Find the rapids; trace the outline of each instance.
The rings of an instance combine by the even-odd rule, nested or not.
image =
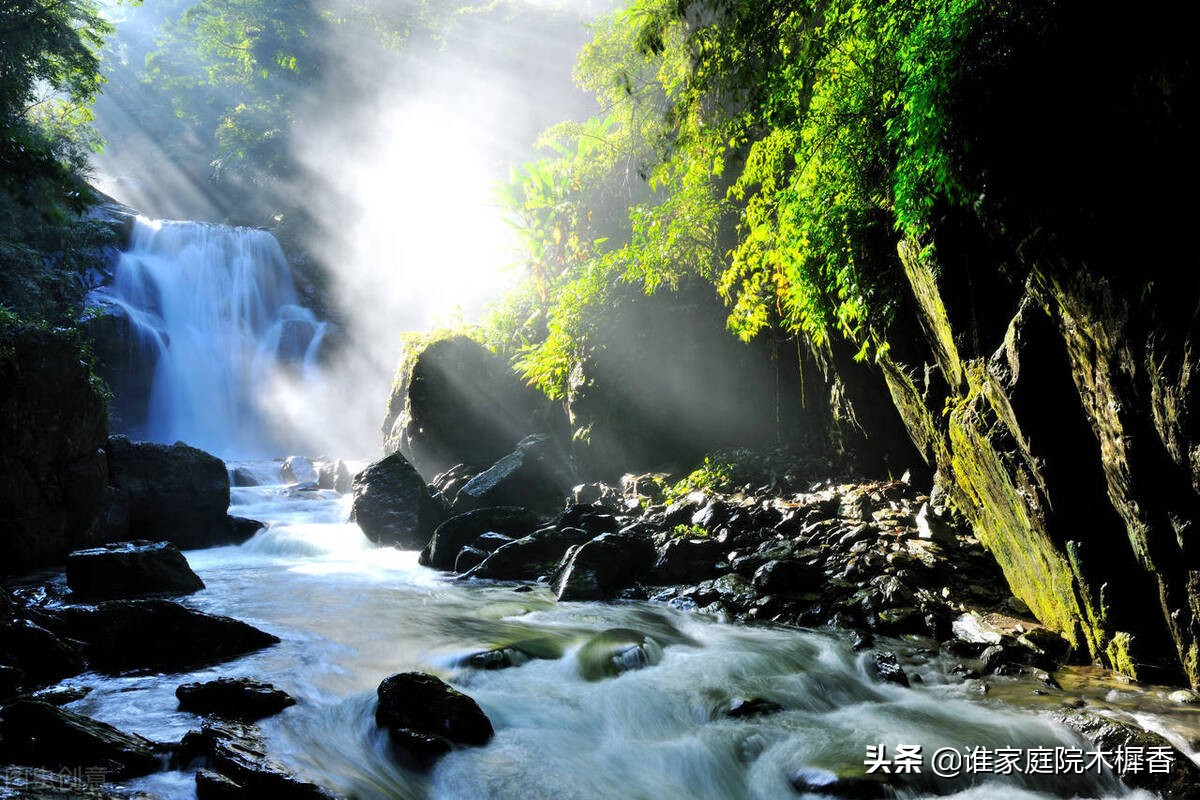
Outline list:
[[[241,618],[281,637],[282,644],[231,662],[184,674],[148,674],[113,677],[85,674],[67,682],[94,688],[69,708],[160,741],[176,741],[200,719],[176,710],[175,689],[180,683],[229,675],[266,679],[295,696],[299,703],[261,724],[274,757],[307,778],[355,798],[509,799],[678,798],[709,800],[797,798],[787,776],[800,768],[862,774],[867,745],[920,744],[925,755],[924,774],[901,790],[902,797],[949,796],[965,798],[1137,797],[1110,775],[977,775],[942,781],[929,775],[929,756],[940,747],[1089,747],[1082,739],[1031,711],[973,695],[966,684],[947,681],[944,666],[904,642],[879,643],[907,654],[906,669],[924,681],[910,689],[878,682],[869,671],[869,653],[855,653],[846,634],[733,625],[650,602],[558,603],[544,586],[522,594],[510,587],[455,581],[416,564],[416,553],[372,546],[348,518],[347,496],[274,484],[233,490],[232,513],[267,520],[270,526],[243,545],[186,553],[208,588],[182,601],[200,610]],[[485,747],[456,750],[424,776],[399,767],[373,717],[376,687],[388,674],[419,669],[440,675],[476,699],[495,725],[496,737]],[[581,678],[578,654],[586,639],[611,628],[632,628],[653,637],[664,648],[660,663],[599,681]],[[462,667],[466,655],[522,639],[561,655],[493,672]],[[175,770],[141,779],[131,785],[166,798],[194,797],[193,775]],[[776,714],[736,719],[721,714],[738,697],[769,699],[787,708]],[[262,475],[278,475],[278,463],[234,464]]]

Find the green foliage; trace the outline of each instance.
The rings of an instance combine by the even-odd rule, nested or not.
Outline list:
[[[615,286],[625,283],[650,291],[675,287],[685,275],[709,280],[730,306],[729,328],[745,340],[776,324],[823,344],[832,334],[854,341],[863,357],[884,347],[904,279],[894,245],[902,237],[930,245],[939,217],[949,205],[976,206],[980,179],[964,173],[963,94],[980,95],[977,79],[982,65],[999,75],[1014,31],[1027,29],[1045,8],[974,0],[833,0],[742,2],[735,0],[634,0],[627,9],[598,23],[595,41],[582,53],[576,78],[599,97],[602,113],[588,122],[560,125],[545,136],[556,153],[509,185],[509,206],[524,223],[531,275],[544,308],[545,336],[527,343],[519,364],[529,379],[553,396],[561,393],[572,363],[588,346],[589,320],[606,310]]]
[[[709,531],[701,525],[681,524],[676,525],[672,530],[671,537],[681,539],[703,539],[709,537]]]
[[[685,497],[692,492],[719,493],[729,492],[734,488],[737,454],[730,452],[717,452],[705,456],[703,464],[683,479],[666,488],[664,498],[667,503],[675,502]]]

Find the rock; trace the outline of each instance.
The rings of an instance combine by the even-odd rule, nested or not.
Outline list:
[[[973,613],[966,613],[954,620],[952,627],[955,637],[965,642],[973,644],[992,645],[1000,644],[1005,636],[1005,631],[989,623],[978,615]]]
[[[675,538],[668,541],[662,548],[655,566],[655,575],[657,579],[670,583],[694,583],[721,575],[722,567],[720,560],[724,550],[723,544],[713,539],[693,539]]]
[[[562,508],[570,488],[572,471],[566,456],[549,435],[539,434],[525,437],[517,445],[515,450],[501,458],[488,469],[472,478],[456,495],[453,506],[458,513],[490,506],[521,506],[537,512],[552,513]]]
[[[129,498],[130,537],[157,541],[169,541],[185,550],[235,543],[227,513],[230,501],[229,477],[224,463],[214,456],[182,443],[170,445],[151,442],[133,442],[123,436],[109,437],[106,448],[111,485]]]
[[[559,601],[612,599],[621,589],[629,587],[644,579],[652,569],[656,555],[652,543],[638,536],[615,533],[605,533],[569,551],[564,558],[554,582],[554,590]]]
[[[254,487],[260,485],[258,477],[251,470],[241,467],[235,467],[231,473],[231,484],[235,487]]]
[[[783,705],[761,698],[736,698],[723,714],[731,718],[744,718],[772,714],[784,710]]]
[[[899,663],[895,654],[891,652],[874,652],[874,660],[877,674],[880,680],[908,687],[910,683],[907,675]]]
[[[453,566],[453,570],[460,574],[465,574],[479,565],[489,557],[490,553],[473,546],[466,546],[460,550]]]
[[[464,577],[497,580],[534,580],[555,570],[569,548],[590,540],[592,535],[582,529],[572,528],[563,529],[545,528],[500,547],[479,565],[468,572]]]
[[[225,798],[296,800],[332,800],[333,795],[317,785],[303,781],[269,756],[257,728],[234,722],[207,721],[199,731],[191,731],[184,736],[180,746],[180,758],[184,765],[198,762],[208,767],[197,773],[197,800]]]
[[[81,767],[99,767],[104,769],[109,780],[120,780],[147,774],[161,768],[160,747],[143,737],[123,732],[107,724],[45,703],[29,700],[19,700],[4,707],[0,715],[0,761],[57,769],[77,769]]]
[[[109,544],[99,548],[75,551],[68,556],[66,567],[67,582],[73,592],[84,598],[93,599],[127,598],[152,594],[188,594],[205,588],[203,581],[193,572],[178,547],[169,542],[151,542],[141,540]]]
[[[16,667],[5,664],[0,664],[0,703],[17,694],[20,687],[25,681],[25,676],[24,671]]]
[[[491,464],[511,450],[520,438],[543,427],[551,407],[536,391],[526,386],[502,358],[466,336],[454,336],[427,343],[407,352],[395,378],[384,426],[386,453],[402,452],[424,476],[436,474],[455,464]]]
[[[763,564],[754,573],[752,584],[760,592],[766,594],[797,595],[819,590],[824,578],[823,570],[818,566],[814,567],[800,561],[792,560],[770,560]]]
[[[332,461],[317,461],[316,466],[318,477],[318,486],[322,489],[332,490],[342,494],[349,493],[353,488],[353,476],[345,462],[339,459]]]
[[[1101,749],[1115,753],[1119,749],[1143,747],[1143,754],[1149,755],[1151,748],[1161,748],[1158,752],[1168,755],[1171,760],[1170,769],[1164,772],[1152,772],[1147,769],[1140,772],[1126,771],[1120,778],[1130,787],[1154,793],[1165,800],[1186,800],[1200,796],[1200,767],[1159,734],[1148,731],[1131,722],[1125,722],[1096,713],[1078,709],[1061,709],[1052,714],[1053,719],[1077,731]]]
[[[108,473],[102,450],[108,430],[104,399],[91,381],[77,344],[64,335],[32,326],[15,325],[0,319],[0,550],[4,555],[0,573],[19,574],[41,566],[60,563],[68,552],[83,545],[103,500]]]
[[[420,555],[419,564],[445,570],[453,568],[459,551],[485,533],[492,532],[504,534],[515,538],[525,536],[537,528],[541,517],[526,509],[514,506],[483,508],[454,516],[439,525],[434,531],[432,537]]]
[[[1010,662],[1010,653],[1007,647],[999,645],[992,645],[984,649],[980,655],[981,669],[982,674],[991,674],[1003,671]]]
[[[212,681],[179,685],[176,692],[180,710],[249,722],[276,714],[295,703],[294,698],[270,684],[252,679],[223,677]]]
[[[88,784],[92,776],[84,772],[63,772],[28,766],[0,767],[0,797],[4,800],[158,800],[151,795],[124,789],[108,784],[98,785]],[[96,775],[107,780],[107,771],[99,770]]]
[[[389,731],[395,747],[418,764],[428,766],[435,759],[449,750],[452,745],[484,745],[494,736],[492,724],[475,701],[432,675],[415,672],[394,674],[378,686],[378,704],[375,716],[377,725]]]
[[[65,608],[60,616],[70,635],[85,642],[85,654],[92,669],[110,673],[133,669],[154,669],[181,671],[225,660],[278,643],[278,638],[238,620],[199,612],[165,600],[119,600],[102,603],[94,608]]]
[[[639,669],[659,663],[662,657],[662,647],[655,639],[638,631],[620,628],[605,631],[591,638],[581,647],[576,656],[581,676],[590,681],[613,677],[627,671]]]
[[[57,686],[39,690],[28,697],[33,700],[56,706],[64,706],[82,699],[92,692],[92,686]]]
[[[257,520],[232,515],[228,517],[229,531],[229,540],[226,544],[235,545],[243,543],[251,538],[266,527],[263,523]]]
[[[284,461],[280,470],[281,479],[286,483],[317,486],[320,480],[317,469],[311,460],[302,456],[289,456]]]
[[[801,794],[813,794],[851,800],[880,800],[896,796],[886,782],[886,776],[877,778],[869,775],[859,776],[841,776],[828,770],[810,767],[801,767],[791,772],[788,777],[794,789]]]
[[[1200,694],[1192,690],[1179,690],[1168,693],[1168,699],[1173,702],[1186,705],[1195,705],[1200,704]]]
[[[508,646],[471,654],[463,661],[464,665],[474,669],[487,670],[504,669],[523,665],[532,659],[530,655],[516,648]]]
[[[394,545],[403,549],[420,550],[428,544],[435,529],[444,520],[444,512],[430,494],[421,476],[403,456],[396,453],[372,464],[354,477],[353,484],[354,494],[352,516],[369,540],[377,544]]]
[[[77,646],[28,619],[10,619],[0,623],[0,663],[17,668],[21,674],[20,681],[35,686],[43,686],[81,672],[84,668],[84,662]]]

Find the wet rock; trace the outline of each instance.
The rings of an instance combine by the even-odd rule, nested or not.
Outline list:
[[[243,543],[251,538],[266,527],[263,523],[257,520],[231,515],[229,518],[229,540],[227,544],[235,545]]]
[[[498,580],[534,580],[555,570],[569,548],[590,540],[592,536],[585,530],[574,528],[559,529],[545,528],[500,547],[478,566],[466,573],[464,577]]]
[[[85,666],[77,644],[66,640],[29,619],[11,619],[0,623],[0,663],[16,668],[20,673],[21,682],[34,686],[43,686],[81,672]]]
[[[428,544],[435,529],[444,520],[444,512],[430,494],[423,479],[403,456],[396,453],[372,464],[354,477],[353,484],[354,494],[352,516],[369,540],[377,544],[392,545],[405,549],[420,550]]]
[[[1017,643],[1029,653],[1029,661],[1045,668],[1050,668],[1064,662],[1068,657],[1070,650],[1070,645],[1062,636],[1044,627],[1035,627],[1017,636]]]
[[[821,569],[796,560],[772,560],[765,563],[756,570],[753,577],[753,585],[761,593],[792,595],[811,592],[819,588],[824,576]]]
[[[895,653],[889,652],[877,652],[873,654],[877,675],[881,681],[898,684],[906,687],[910,685],[909,678],[899,663]]]
[[[1200,704],[1200,694],[1192,690],[1179,690],[1168,693],[1168,699],[1173,702],[1186,705],[1195,705]]]
[[[783,705],[761,698],[736,698],[725,711],[725,716],[732,718],[744,718],[772,714],[784,710]]]
[[[197,774],[197,799],[202,800],[220,798],[298,800],[332,800],[333,795],[317,785],[303,781],[269,756],[256,728],[238,723],[208,721],[197,731],[191,731],[184,736],[180,746],[180,759],[185,766],[199,764],[202,768]]]
[[[669,583],[694,583],[718,576],[724,570],[720,560],[724,550],[724,544],[713,539],[689,539],[677,538],[670,540],[663,546],[655,566],[656,579]]]
[[[561,508],[571,485],[570,478],[572,471],[567,458],[549,435],[537,434],[526,437],[517,443],[516,449],[476,476],[460,489],[455,498],[453,506],[456,511],[463,512],[491,506],[521,506],[537,512],[552,513]]]
[[[312,461],[302,456],[289,456],[284,461],[280,470],[281,479],[286,483],[316,486],[319,482],[319,476],[316,467]]]
[[[1131,722],[1126,722],[1081,709],[1062,709],[1051,715],[1055,720],[1077,731],[1101,749],[1115,753],[1118,749],[1141,748],[1144,754],[1158,752],[1170,759],[1170,769],[1164,772],[1152,772],[1147,769],[1140,772],[1125,771],[1121,780],[1128,786],[1154,793],[1166,800],[1189,800],[1200,796],[1200,768],[1162,736],[1146,730]]]
[[[17,694],[18,690],[25,680],[25,676],[24,671],[16,667],[5,664],[0,664],[0,703]]]
[[[655,553],[652,543],[638,536],[615,533],[605,533],[569,551],[564,559],[554,583],[555,596],[561,601],[596,600],[611,599],[622,589],[632,586],[649,574],[655,559]]]
[[[107,724],[45,703],[29,700],[20,700],[4,707],[0,714],[0,761],[55,769],[102,768],[108,779],[124,779],[147,774],[162,768],[161,747],[143,737],[123,732]]]
[[[318,477],[317,482],[319,488],[334,491],[343,494],[349,493],[353,488],[353,476],[349,468],[343,460],[339,459],[331,461],[323,460],[315,463]]]
[[[471,654],[463,661],[463,665],[473,669],[486,670],[493,670],[504,669],[523,665],[531,660],[531,656],[523,651],[514,647],[508,646]]]
[[[64,706],[84,698],[93,691],[91,686],[57,686],[40,690],[30,695],[30,699],[56,706]]]
[[[445,570],[453,568],[459,551],[485,533],[493,532],[516,538],[527,535],[537,528],[541,520],[539,516],[524,508],[512,506],[482,508],[451,517],[437,527],[428,543],[422,551],[419,560],[422,565]]]
[[[1011,654],[1008,648],[998,645],[993,645],[988,647],[980,654],[981,670],[982,674],[992,674],[1005,671],[1003,670],[1011,663]]]
[[[194,573],[177,546],[169,542],[152,542],[140,540],[108,544],[102,547],[76,551],[67,556],[66,575],[69,588],[84,599],[107,599],[126,598],[154,594],[188,594],[205,588],[203,581]]]
[[[701,492],[693,492],[683,498],[672,503],[664,510],[663,525],[666,529],[671,529],[678,525],[690,524],[692,519],[708,502],[708,498]]]
[[[853,800],[878,800],[894,797],[895,793],[888,786],[884,779],[870,776],[841,776],[828,770],[810,767],[801,767],[791,772],[788,777],[794,789],[801,794],[813,794]]]
[[[123,436],[109,437],[106,447],[110,484],[129,498],[130,537],[159,541],[169,541],[186,550],[233,543],[227,510],[230,502],[229,475],[223,462],[210,454],[182,443],[170,445],[150,442],[134,442]]]
[[[235,467],[231,473],[231,483],[233,487],[254,487],[260,485],[258,478],[251,470],[241,467]]]
[[[389,731],[395,748],[419,765],[428,766],[453,745],[484,745],[494,736],[492,724],[474,700],[435,677],[424,673],[409,672],[394,675],[384,680],[378,688],[378,704],[375,716],[377,725]]]
[[[453,570],[460,574],[465,574],[482,563],[489,557],[490,553],[473,546],[465,546],[459,552],[454,563]]]
[[[501,547],[514,541],[515,538],[501,533],[493,532],[487,532],[482,534],[471,543],[471,546],[480,550],[486,554],[494,552]]]
[[[285,692],[267,683],[247,678],[236,678],[222,677],[212,681],[180,685],[176,690],[180,710],[249,722],[276,714],[286,708],[295,704],[295,700]]]
[[[85,642],[85,654],[91,667],[105,673],[134,669],[157,669],[179,671],[222,661],[278,643],[278,638],[243,622],[228,617],[206,614],[166,600],[122,600],[102,603],[94,608],[72,608],[62,610],[61,619],[70,636]]]
[[[90,775],[84,772],[69,774],[44,768],[27,766],[0,767],[0,797],[4,800],[157,800],[153,796],[110,785],[89,785]],[[108,776],[105,771],[99,770],[94,774],[107,780]]]
[[[639,669],[659,663],[662,657],[662,647],[654,638],[635,630],[620,628],[605,631],[593,637],[581,647],[576,656],[581,676],[590,681],[613,677],[627,671]]]

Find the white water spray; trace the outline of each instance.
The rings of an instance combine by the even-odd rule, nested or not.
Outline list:
[[[139,220],[134,225],[130,249],[120,257],[113,284],[102,298],[121,307],[128,314],[138,346],[131,346],[132,358],[153,358],[153,371],[144,438],[167,442],[182,441],[223,456],[272,455],[298,442],[296,433],[272,427],[272,421],[286,416],[264,406],[279,399],[266,389],[280,373],[289,372],[302,379],[315,377],[315,361],[326,327],[301,303],[289,266],[276,239],[266,231],[193,222]]]

